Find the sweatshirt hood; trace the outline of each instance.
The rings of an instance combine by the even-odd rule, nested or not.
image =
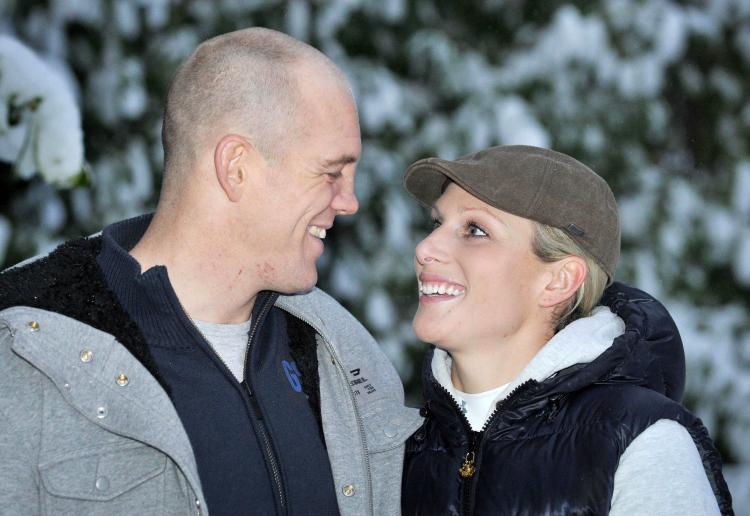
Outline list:
[[[503,399],[516,388],[529,380],[541,382],[558,372],[576,364],[589,363],[610,348],[615,338],[621,335],[626,328],[622,319],[605,307],[599,306],[587,317],[579,319],[568,325],[545,344],[516,378],[509,383],[504,390],[499,393],[497,400]],[[458,398],[457,392],[451,381],[451,371],[452,359],[446,351],[436,347],[432,359],[432,373],[438,383],[444,387],[454,398]]]
[[[680,402],[684,390],[685,366],[682,342],[674,321],[661,303],[641,290],[616,282],[604,292],[600,306],[593,311],[591,316],[577,320],[568,325],[545,344],[518,376],[498,396],[499,402],[523,384],[534,383],[528,395],[535,398],[571,393],[593,384],[622,383],[638,384]],[[435,347],[428,359],[429,366],[425,380],[433,379],[455,398],[459,397],[450,379],[451,357],[447,352]],[[426,390],[431,382],[425,381]]]

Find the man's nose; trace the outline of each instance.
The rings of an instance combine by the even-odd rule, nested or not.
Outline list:
[[[359,210],[359,203],[354,191],[354,186],[353,181],[349,181],[340,187],[333,200],[332,201],[331,205],[338,215],[353,215]]]

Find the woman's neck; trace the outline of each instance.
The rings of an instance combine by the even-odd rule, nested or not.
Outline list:
[[[548,331],[533,338],[530,338],[486,346],[472,346],[467,349],[455,350],[450,351],[452,360],[451,373],[451,380],[456,389],[471,394],[484,392],[513,381],[523,370],[551,337]]]

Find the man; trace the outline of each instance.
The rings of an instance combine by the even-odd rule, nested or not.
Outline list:
[[[283,34],[255,27],[217,37],[202,43],[177,72],[167,97],[163,130],[165,161],[163,188],[155,214],[115,223],[99,237],[68,242],[44,258],[2,273],[0,282],[0,513],[19,514],[384,514],[398,513],[403,442],[420,424],[419,416],[403,406],[403,391],[397,375],[367,332],[340,306],[314,286],[317,279],[315,263],[336,215],[355,214],[354,174],[361,147],[356,107],[345,76],[320,52]]]

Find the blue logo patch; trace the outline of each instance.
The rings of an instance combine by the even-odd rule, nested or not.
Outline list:
[[[293,390],[297,392],[302,392],[301,378],[301,374],[299,371],[295,362],[291,361],[283,360],[281,364],[285,374]]]

